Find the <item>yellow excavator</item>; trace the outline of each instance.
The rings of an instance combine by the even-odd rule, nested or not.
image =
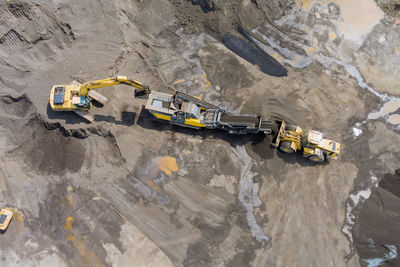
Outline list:
[[[95,118],[88,112],[92,105],[92,99],[103,105],[107,103],[108,99],[94,90],[98,88],[123,84],[139,88],[143,95],[148,94],[149,87],[144,85],[139,82],[129,78],[130,77],[117,75],[118,76],[101,80],[91,81],[81,84],[58,85],[54,85],[50,94],[50,105],[53,111],[72,111],[92,123]]]
[[[310,130],[305,133],[303,132],[302,128],[296,125],[286,124],[285,121],[276,121],[280,125],[278,133],[276,134],[275,141],[272,145],[275,147],[279,147],[280,150],[286,153],[293,153],[302,149],[303,151],[303,157],[307,158],[315,162],[322,162],[326,160],[328,162],[333,159],[337,159],[337,157],[340,152],[341,147],[340,143],[334,141],[329,139],[324,139],[324,134],[318,131]]]

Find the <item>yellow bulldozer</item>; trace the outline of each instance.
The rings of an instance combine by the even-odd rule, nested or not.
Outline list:
[[[288,124],[284,121],[278,121],[277,123],[280,125],[278,133],[276,134],[275,141],[272,145],[277,148],[278,147],[282,152],[289,153],[294,153],[298,151],[302,150],[304,157],[315,162],[331,161],[333,159],[337,159],[337,157],[340,152],[341,147],[340,143],[334,141],[329,139],[324,139],[324,134],[318,131],[310,130],[305,133],[303,132],[302,128],[296,125]]]

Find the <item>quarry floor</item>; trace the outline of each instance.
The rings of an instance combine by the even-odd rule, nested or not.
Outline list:
[[[229,50],[221,41],[223,29],[214,35],[200,20],[214,15],[187,1],[39,1],[0,2],[0,204],[14,208],[15,215],[7,231],[0,235],[1,258],[4,266],[339,266],[356,266],[367,264],[369,259],[386,259],[390,265],[399,261],[389,252],[399,247],[398,228],[399,214],[398,167],[400,151],[398,128],[398,91],[395,86],[397,44],[400,28],[375,5],[365,0],[365,6],[371,9],[370,25],[353,24],[357,32],[347,31],[339,37],[342,26],[330,23],[336,9],[326,2],[297,1],[285,17],[271,25],[259,18],[246,28],[256,43],[286,68],[287,76],[278,77],[266,74],[260,68]],[[155,120],[143,107],[144,101],[133,98],[133,89],[124,85],[98,89],[110,101],[103,107],[94,107],[95,122],[89,124],[72,113],[53,113],[48,103],[52,85],[101,79],[118,74],[127,75],[150,86],[153,90],[172,93],[170,87],[225,107],[232,112],[255,113],[266,119],[283,119],[307,129],[321,130],[330,138],[343,143],[339,159],[328,164],[314,164],[298,155],[286,155],[271,149],[268,138],[260,135],[233,136],[218,131],[185,129]],[[351,17],[342,1],[335,1],[345,20]],[[243,8],[257,8],[252,1],[242,1]],[[294,20],[306,28],[293,31]],[[299,30],[303,30],[304,40],[298,40]],[[317,9],[329,8],[327,14]]]

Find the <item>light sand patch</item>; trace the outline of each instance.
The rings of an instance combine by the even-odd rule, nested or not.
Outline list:
[[[148,238],[135,226],[131,224],[124,224],[121,228],[120,240],[122,243],[125,250],[122,253],[114,244],[108,243],[102,245],[107,252],[107,256],[106,259],[107,263],[113,266],[123,267],[126,266],[161,266],[163,267],[174,266],[168,257],[163,253],[159,247]]]
[[[383,11],[378,7],[374,1],[370,0],[324,0],[320,1],[310,0],[296,0],[296,5],[304,10],[308,10],[312,8],[314,4],[319,3],[327,5],[333,3],[339,6],[341,13],[341,19],[332,21],[335,25],[337,29],[337,34],[341,36],[345,39],[351,41],[360,46],[366,37],[374,27],[384,16]]]
[[[210,185],[214,187],[222,187],[228,192],[232,194],[234,194],[235,190],[235,177],[233,176],[228,176],[224,175],[220,174],[222,175],[214,175],[209,184]]]
[[[394,115],[390,115],[387,120],[389,122],[387,123],[398,125],[400,125],[400,115],[398,114],[392,114]]]
[[[382,106],[382,107],[379,111],[373,112],[372,112],[368,115],[368,119],[370,119],[374,120],[387,115],[394,112],[400,108],[400,99],[395,99],[395,100],[388,102]]]

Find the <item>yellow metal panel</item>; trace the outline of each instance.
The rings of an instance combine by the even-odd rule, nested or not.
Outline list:
[[[185,120],[185,124],[197,127],[206,127],[206,125],[201,123],[200,120],[191,118]]]
[[[299,145],[301,145],[297,142],[291,142],[290,146],[295,152],[299,149],[300,149]]]
[[[156,118],[169,121],[171,120],[171,117],[168,115],[161,114],[153,112],[152,113]]]
[[[314,152],[314,149],[312,149],[304,147],[303,150],[303,154],[307,156],[308,155],[316,154]]]

